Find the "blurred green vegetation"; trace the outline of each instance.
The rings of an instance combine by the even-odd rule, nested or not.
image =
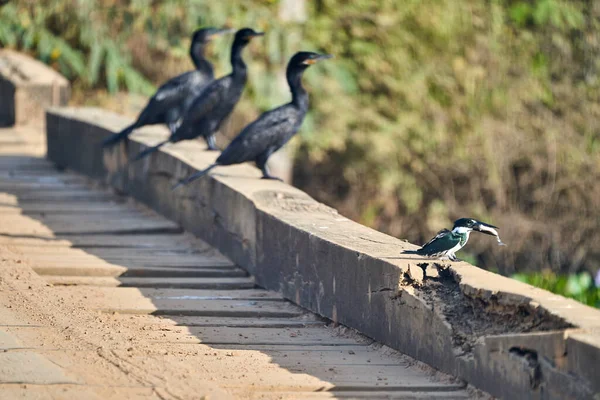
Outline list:
[[[353,84],[339,87],[322,79],[325,93],[313,97],[317,127],[304,134],[297,153],[295,183],[323,202],[337,206],[341,213],[388,233],[422,244],[439,229],[450,226],[455,217],[471,216],[497,225],[507,247],[498,247],[495,241],[482,235],[473,235],[466,249],[480,266],[509,275],[517,272],[547,268],[560,273],[595,272],[600,268],[600,151],[600,67],[600,2],[539,0],[524,1],[496,0],[437,1],[427,0],[401,1],[312,1],[310,29],[306,29],[306,38],[335,52]]]
[[[587,272],[582,272],[578,274],[564,275],[558,275],[550,271],[543,271],[545,272],[531,273],[529,274],[521,273],[513,275],[512,278],[561,295],[572,298],[587,305],[600,308],[600,289],[595,286],[591,275]]]
[[[122,49],[127,32],[120,32],[112,37],[107,33],[111,27],[95,18],[89,18],[99,11],[92,2],[56,1],[42,2],[24,1],[6,5],[0,11],[0,42],[5,47],[15,48],[33,53],[41,60],[52,65],[68,78],[74,80],[88,88],[98,84],[104,85],[111,91],[116,91],[123,84],[127,89],[151,94],[154,86],[131,65],[131,60]],[[107,8],[105,14],[108,18],[111,13]],[[101,69],[104,73],[101,81]]]
[[[336,58],[309,71],[304,78],[311,95],[311,111],[299,138],[290,143],[295,155],[294,184],[356,221],[420,244],[458,217],[474,217],[501,227],[500,234],[509,247],[499,247],[487,236],[473,234],[466,250],[477,265],[509,275],[546,269],[558,274],[574,274],[586,271],[594,275],[600,266],[600,3],[589,0],[402,0],[306,0],[307,21],[282,18],[283,0],[49,0],[44,2],[21,0],[0,8],[0,44],[29,52],[61,71],[73,82],[76,103],[90,103],[97,92],[125,90],[150,94],[155,84],[192,67],[186,56],[190,33],[199,26],[251,26],[268,32],[264,40],[253,42],[244,55],[250,66],[249,86],[225,133],[230,137],[259,112],[286,101],[289,96],[282,73],[288,56],[301,49],[331,52]],[[217,75],[228,72],[230,37],[218,39],[207,56],[215,62]]]

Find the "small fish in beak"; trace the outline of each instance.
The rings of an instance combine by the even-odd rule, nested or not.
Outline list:
[[[480,222],[475,226],[475,230],[476,230],[482,233],[494,236],[497,238],[497,241],[500,246],[506,246],[506,244],[502,242],[499,236],[499,234],[497,230],[498,228],[492,225],[487,224],[482,222]]]

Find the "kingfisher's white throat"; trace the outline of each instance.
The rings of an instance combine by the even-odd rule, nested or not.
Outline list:
[[[456,234],[469,234],[472,230],[472,228],[462,227],[457,227],[453,229],[452,232]]]

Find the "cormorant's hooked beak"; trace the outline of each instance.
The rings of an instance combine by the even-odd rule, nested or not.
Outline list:
[[[482,233],[498,237],[499,235],[497,231],[498,227],[479,221],[476,222],[478,223],[473,226],[473,229]]]
[[[211,39],[215,38],[215,37],[229,33],[231,33],[235,32],[235,29],[231,28],[223,28],[221,29],[217,29],[208,37]]]
[[[247,39],[250,39],[256,37],[263,36],[266,34],[263,32],[253,32],[255,33],[251,33],[246,36]]]
[[[316,64],[317,62],[328,59],[333,58],[333,55],[331,54],[324,54],[313,58],[308,59],[303,62],[303,64],[310,65]]]

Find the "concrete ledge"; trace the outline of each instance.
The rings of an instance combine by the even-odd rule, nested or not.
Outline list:
[[[0,127],[4,127],[16,125],[23,125],[37,121],[43,121],[46,108],[53,106],[63,106],[68,103],[70,96],[70,86],[68,81],[61,75],[44,64],[23,54],[9,50],[0,50]]]
[[[211,175],[173,193],[169,187],[180,179],[210,164],[218,154],[203,151],[204,143],[192,142],[173,145],[144,160],[125,167],[128,157],[164,138],[168,131],[158,127],[139,130],[128,143],[103,152],[99,144],[108,134],[118,131],[131,121],[115,114],[96,109],[52,109],[47,115],[48,157],[57,164],[99,178],[145,203],[217,248],[236,263],[253,274],[261,286],[278,291],[295,303],[352,328],[502,398],[579,399],[593,398],[598,390],[600,342],[589,338],[600,326],[600,312],[577,302],[483,270],[462,262],[442,270],[418,257],[402,255],[401,251],[415,246],[360,225],[340,215],[333,209],[317,202],[301,191],[283,183],[260,180],[259,170],[247,165],[215,169]]]

